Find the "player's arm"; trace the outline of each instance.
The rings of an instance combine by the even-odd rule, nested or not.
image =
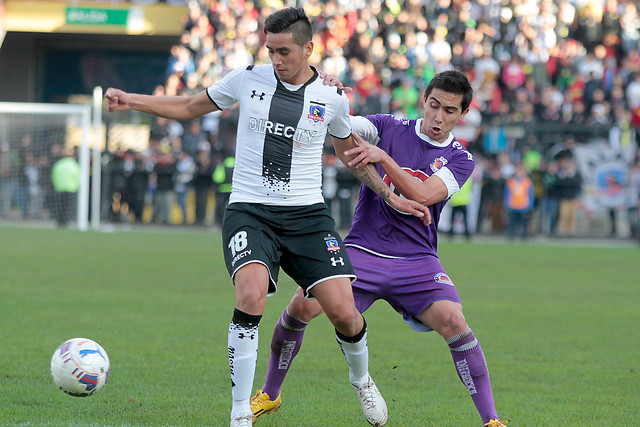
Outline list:
[[[428,179],[423,182],[414,178],[414,177],[402,169],[388,153],[374,145],[368,143],[354,133],[353,137],[357,146],[346,151],[344,155],[352,157],[347,166],[355,168],[357,170],[371,166],[370,163],[379,163],[393,184],[406,198],[411,199],[426,206],[439,202],[448,198],[448,188],[442,179],[438,175],[433,175]]]
[[[199,93],[191,96],[156,96],[132,93],[128,93],[116,88],[109,88],[105,93],[105,100],[108,111],[136,110],[154,115],[183,121],[195,119],[203,115],[219,109],[217,105],[211,100],[205,90]]]
[[[361,165],[355,163],[361,167],[356,167],[351,165],[351,160],[357,156],[352,154],[347,154],[351,149],[356,148],[356,144],[351,136],[344,139],[331,136],[337,155],[350,171],[358,180],[364,184],[377,194],[393,207],[402,212],[408,213],[421,218],[425,225],[429,225],[431,221],[431,216],[429,211],[424,204],[418,202],[405,195],[406,198],[402,198],[393,193],[387,184],[386,185],[372,164]]]

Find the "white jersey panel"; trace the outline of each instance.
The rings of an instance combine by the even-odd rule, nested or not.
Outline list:
[[[372,122],[366,118],[362,116],[350,116],[353,131],[367,142],[376,146],[380,140],[380,138],[378,134],[378,130]]]
[[[221,108],[228,108],[239,100],[240,110],[236,144],[236,158],[230,203],[243,202],[287,206],[297,206],[323,202],[321,187],[322,150],[327,133],[340,138],[347,138],[352,131],[348,115],[349,104],[346,95],[334,87],[326,86],[316,76],[296,90],[289,90],[276,77],[272,65],[259,65],[235,70],[207,89],[207,95]]]

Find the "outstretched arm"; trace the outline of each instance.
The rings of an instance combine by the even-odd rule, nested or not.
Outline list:
[[[423,182],[417,179],[402,169],[389,154],[376,146],[368,143],[361,138],[356,134],[352,134],[357,146],[346,151],[344,154],[352,159],[348,163],[348,167],[353,167],[357,170],[370,167],[370,163],[379,163],[395,187],[406,197],[422,204],[428,206],[446,199],[448,196],[448,190],[443,180],[436,175],[432,176]]]
[[[358,179],[386,201],[390,205],[399,211],[411,214],[422,219],[423,223],[428,226],[431,222],[431,216],[429,210],[422,204],[408,198],[402,198],[393,193],[387,184],[386,185],[372,164],[361,165],[359,168],[349,163],[357,156],[348,154],[349,149],[353,149],[356,145],[352,137],[341,139],[332,137],[335,150],[339,158]]]
[[[105,93],[105,100],[108,111],[121,111],[130,109],[172,119],[181,120],[191,120],[213,111],[220,110],[217,106],[208,96],[205,91],[199,93],[188,97],[184,96],[156,96],[128,93],[116,88],[109,88]]]

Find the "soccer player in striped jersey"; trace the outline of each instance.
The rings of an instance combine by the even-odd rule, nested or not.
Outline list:
[[[427,227],[417,219],[398,211],[368,188],[362,187],[350,231],[344,242],[353,264],[358,279],[352,284],[356,306],[362,314],[378,299],[386,300],[415,331],[436,331],[444,338],[449,347],[458,376],[468,391],[485,426],[502,427],[507,421],[500,421],[496,411],[486,362],[479,343],[463,316],[460,298],[453,283],[440,263],[437,252],[437,225],[442,209],[449,198],[462,187],[473,171],[475,159],[455,138],[451,132],[460,119],[466,115],[473,95],[472,87],[465,75],[456,71],[446,71],[436,75],[426,88],[424,96],[424,118],[417,120],[405,120],[386,115],[352,117],[352,123],[359,145],[344,154],[357,156],[348,163],[358,168],[373,164],[393,191],[420,202],[430,208],[432,221]],[[265,383],[252,399],[251,405],[256,416],[277,411],[281,403],[281,387],[293,359],[299,351],[306,324],[323,311],[317,302],[306,300],[298,290],[276,325],[271,344],[271,354]],[[426,420],[417,424],[431,424]]]
[[[105,94],[108,111],[132,109],[177,120],[191,120],[213,111],[230,108],[238,101],[240,111],[236,145],[236,158],[229,206],[226,211],[222,229],[225,263],[235,286],[236,304],[228,333],[228,349],[232,387],[231,426],[251,426],[253,418],[250,402],[258,350],[258,328],[268,295],[275,293],[280,266],[300,286],[303,298],[316,299],[335,327],[337,339],[349,365],[349,379],[360,401],[367,420],[374,425],[385,425],[387,417],[387,406],[369,374],[366,322],[355,306],[350,284],[355,277],[350,260],[323,199],[321,189],[322,148],[328,132],[342,161],[346,163],[354,157],[341,154],[356,146],[351,136],[348,100],[342,90],[323,84],[318,72],[307,63],[313,49],[311,23],[301,8],[287,8],[270,15],[265,22],[266,46],[272,63],[233,70],[221,80],[200,93],[189,97],[153,96],[127,93],[110,87]],[[421,204],[394,194],[372,165],[357,169],[354,165],[349,169],[376,194],[396,209],[418,217],[428,225],[431,213]]]

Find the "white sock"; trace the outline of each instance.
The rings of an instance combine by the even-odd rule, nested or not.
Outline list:
[[[228,352],[231,375],[233,404],[231,414],[231,419],[239,416],[251,414],[250,402],[257,360],[258,344],[258,328],[259,316],[250,316],[237,310],[229,327],[228,346]],[[253,318],[258,317],[258,322],[254,321],[247,321],[247,317]],[[240,315],[236,315],[239,311]]]
[[[368,366],[368,348],[367,343],[366,322],[361,332],[354,337],[345,337],[336,330],[336,338],[340,346],[349,366],[349,379],[352,384],[358,387],[366,383],[369,377]]]

